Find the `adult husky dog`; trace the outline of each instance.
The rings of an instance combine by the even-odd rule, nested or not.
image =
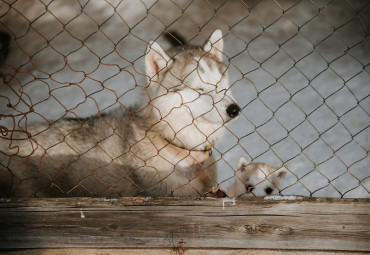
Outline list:
[[[148,84],[144,91],[150,102],[127,109],[119,108],[107,114],[103,114],[87,119],[64,119],[51,125],[39,124],[29,126],[26,132],[8,132],[7,137],[0,137],[0,196],[18,197],[92,196],[202,196],[216,184],[217,173],[210,154],[211,146],[222,136],[224,124],[237,116],[240,109],[231,96],[225,94],[229,89],[227,69],[222,60],[223,40],[221,30],[216,30],[202,47],[190,46],[174,48],[166,53],[156,42],[150,42],[145,55],[145,64]]]

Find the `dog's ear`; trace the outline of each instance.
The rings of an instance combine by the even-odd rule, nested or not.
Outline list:
[[[279,179],[283,179],[286,175],[288,171],[286,167],[283,167],[281,168],[275,172],[277,178]]]
[[[153,79],[159,81],[159,72],[164,69],[168,67],[172,62],[170,58],[165,52],[159,45],[159,44],[153,41],[150,41],[146,51],[145,60],[146,75],[149,76],[149,79]]]
[[[242,172],[246,171],[247,170],[248,162],[244,157],[240,157],[237,167],[238,170]]]
[[[204,51],[208,52],[214,56],[221,62],[222,60],[223,40],[222,33],[220,29],[218,29],[214,31],[210,37],[206,42],[203,48],[204,50]]]

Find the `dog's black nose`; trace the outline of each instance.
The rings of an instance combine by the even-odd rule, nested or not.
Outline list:
[[[241,109],[240,108],[237,104],[231,104],[231,106],[230,104],[226,110],[227,113],[230,118],[234,118],[239,115]]]

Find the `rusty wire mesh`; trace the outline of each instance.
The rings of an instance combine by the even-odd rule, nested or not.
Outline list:
[[[226,193],[235,187],[234,196],[251,195],[264,195],[271,192],[270,187],[281,194],[333,197],[370,197],[369,142],[369,96],[370,92],[369,61],[369,21],[370,5],[368,1],[258,1],[188,0],[176,1],[154,0],[150,1],[28,0],[8,0],[0,2],[0,32],[10,36],[9,51],[4,38],[1,45],[0,120],[1,131],[0,142],[0,196],[48,196],[193,195],[203,196],[207,193],[199,187],[199,180],[207,187],[222,187]],[[217,174],[208,172],[203,179],[205,163],[196,156],[188,155],[178,157],[178,161],[191,159],[194,166],[185,170],[171,162],[173,170],[165,175],[147,162],[161,154],[163,147],[157,148],[159,153],[143,158],[135,154],[135,145],[148,137],[148,131],[139,139],[135,129],[129,130],[132,140],[120,137],[119,128],[140,122],[134,116],[140,109],[130,107],[136,103],[155,108],[155,99],[147,97],[146,103],[138,102],[140,91],[148,91],[144,62],[149,40],[154,40],[166,50],[172,47],[165,35],[174,31],[184,37],[187,44],[202,45],[216,28],[222,30],[224,44],[222,58],[229,73],[230,87],[226,94],[232,94],[241,109],[240,115],[231,122],[220,126],[225,132],[212,149],[214,162],[209,167],[217,167]],[[141,186],[141,179],[146,178],[141,172],[143,168],[152,168],[151,185]],[[126,115],[122,123],[116,123],[109,112],[118,110]],[[172,186],[167,183],[175,173],[180,181]],[[276,170],[285,166],[286,173],[281,179]],[[191,186],[190,194],[178,191],[186,186]],[[128,149],[122,149],[117,141],[128,144]],[[238,167],[239,157],[244,157],[246,161]],[[77,141],[82,147],[76,147],[72,141]],[[158,184],[160,189],[151,189]],[[263,162],[269,165],[254,163]]]

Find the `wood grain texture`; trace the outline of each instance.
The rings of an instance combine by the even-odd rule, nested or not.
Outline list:
[[[279,201],[256,198],[238,200],[234,203],[223,199],[131,198],[109,199],[81,198],[70,198],[66,199],[0,199],[0,249],[41,248],[178,248],[204,249],[211,248],[267,249],[345,251],[370,251],[370,199],[306,199],[291,201]]]
[[[63,249],[37,249],[13,251],[2,252],[1,255],[139,255],[209,255],[282,255],[364,255],[364,252],[359,252],[325,251],[311,251],[283,250],[247,249],[249,250],[225,249],[216,250],[212,249],[186,249],[182,250],[168,249],[105,249],[101,248],[99,249],[77,248],[65,248]]]

